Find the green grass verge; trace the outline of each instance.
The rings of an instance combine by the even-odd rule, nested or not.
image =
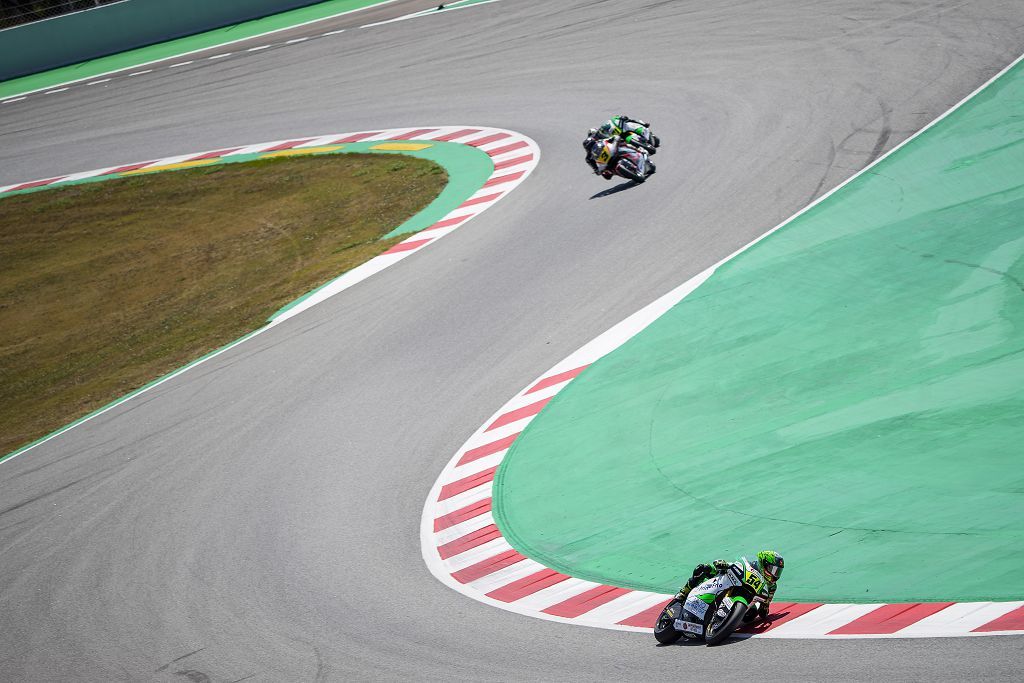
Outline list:
[[[447,185],[445,169],[428,160],[392,155],[347,154],[263,160],[90,183],[3,198],[0,218],[0,380],[0,453],[7,453],[262,325],[269,315],[302,294],[386,250],[403,237],[381,238],[428,205]]]

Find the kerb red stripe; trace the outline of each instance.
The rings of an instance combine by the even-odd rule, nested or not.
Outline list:
[[[466,464],[501,451],[511,446],[515,439],[519,436],[520,432],[475,448],[465,452],[457,464],[459,466]]]
[[[507,133],[495,133],[466,143],[467,145],[477,147],[506,138],[511,136]]]
[[[540,390],[572,379],[579,375],[588,366],[586,365],[551,376],[541,380],[527,391],[526,394],[532,393]]]
[[[525,171],[520,171],[514,173],[492,178],[485,183],[482,187],[491,187],[500,184],[516,180],[522,177],[525,173]]]
[[[296,140],[285,142],[270,148],[261,151],[263,152],[268,152],[288,150],[309,142],[314,139],[303,139],[301,140]]]
[[[511,602],[532,594],[566,580],[570,577],[550,569],[544,569],[529,576],[520,579],[488,593],[487,597],[504,602]]]
[[[464,129],[435,138],[436,141],[449,141],[472,134],[480,132],[480,129],[471,129]]]
[[[438,229],[459,224],[476,214],[468,214],[466,215],[443,220],[436,223],[423,230],[427,230]]]
[[[984,632],[999,631],[1024,630],[1024,606],[1022,606],[1004,615],[973,630],[972,632]]]
[[[459,538],[452,541],[437,548],[439,554],[442,559],[447,559],[456,555],[489,542],[497,538],[501,538],[501,533],[494,524],[488,526]]]
[[[544,613],[567,618],[574,618],[586,613],[614,599],[632,591],[622,588],[603,585],[591,589],[557,604],[544,609]]]
[[[389,139],[396,140],[408,140],[412,138],[434,132],[439,129],[435,128],[431,128],[427,129],[419,129],[408,132]]]
[[[141,169],[155,162],[150,161],[140,163],[132,164],[115,168],[105,172],[100,175],[111,175]]]
[[[434,521],[434,529],[435,533],[441,531],[450,527],[481,515],[491,510],[492,506],[492,498],[487,498],[436,518]]]
[[[527,155],[508,160],[495,164],[494,169],[499,170],[527,162],[533,159],[533,154]]]
[[[10,192],[44,186],[51,184],[66,178],[66,176],[57,177],[48,179],[34,181],[22,184],[12,188],[7,192]]]
[[[463,208],[482,203],[485,203],[496,199],[501,196],[502,192],[499,192],[468,200],[464,202],[457,208]]]
[[[648,608],[641,612],[633,616],[618,622],[618,625],[631,626],[645,628],[653,628],[656,622],[658,617],[669,601],[663,602]]]
[[[490,431],[502,426],[525,418],[536,414],[552,399],[550,397],[504,414],[497,418],[485,431]]]
[[[412,250],[424,245],[433,240],[433,238],[426,239],[401,242],[381,254],[390,254],[399,253]]]
[[[525,557],[513,549],[510,549],[493,557],[451,574],[453,578],[461,583],[467,583],[478,579],[526,559]]]
[[[202,154],[188,159],[188,161],[196,161],[210,159],[219,158],[237,151],[244,148],[239,147],[208,152]]]
[[[955,603],[945,602],[939,603],[886,604],[831,632],[827,635],[865,635],[892,634],[948,607]]]
[[[528,144],[524,141],[520,141],[498,148],[485,151],[488,155],[493,157],[528,146]]]
[[[773,603],[771,607],[771,613],[768,621],[761,621],[754,625],[738,629],[743,633],[757,634],[766,632],[796,618],[806,614],[821,606],[821,603]]]
[[[442,501],[493,480],[497,466],[472,475],[443,486],[439,495],[438,501]]]
[[[366,132],[364,133],[358,133],[334,140],[331,144],[353,143],[382,134],[379,132]]]

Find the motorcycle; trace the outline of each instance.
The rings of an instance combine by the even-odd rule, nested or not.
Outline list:
[[[720,644],[742,625],[751,623],[757,619],[767,617],[767,580],[744,556],[740,561],[732,563],[726,571],[701,583],[690,591],[684,602],[674,599],[663,609],[654,627],[654,634],[659,643],[666,644],[674,643],[682,637],[695,640],[703,639],[708,646]]]
[[[594,140],[590,149],[590,153],[597,166],[598,172],[606,178],[616,175],[638,183],[642,183],[655,172],[655,166],[650,160],[650,156],[647,150],[622,143],[617,137]]]

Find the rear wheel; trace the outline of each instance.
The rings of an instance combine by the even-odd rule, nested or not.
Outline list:
[[[739,627],[748,607],[744,602],[734,601],[727,615],[721,616],[718,609],[713,614],[706,630],[705,639],[708,646],[716,645],[722,642]]]
[[[623,159],[616,165],[616,173],[623,177],[624,177],[637,183],[644,183],[645,177],[639,173],[634,165],[630,161]]]
[[[677,600],[673,600],[665,607],[659,616],[654,628],[654,634],[658,642],[665,645],[675,643],[683,634],[674,628],[674,621],[682,615],[682,603]]]

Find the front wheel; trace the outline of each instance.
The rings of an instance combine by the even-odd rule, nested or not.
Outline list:
[[[659,616],[654,628],[654,633],[655,637],[659,643],[666,645],[674,643],[682,636],[682,632],[675,629],[674,624],[675,619],[682,615],[682,603],[677,600],[673,600],[665,607]]]
[[[705,638],[707,645],[711,646],[721,643],[739,627],[746,612],[748,607],[746,604],[737,600],[733,604],[727,616],[721,617],[716,609],[716,611],[707,627]]]
[[[623,159],[616,165],[616,173],[621,176],[636,183],[643,183],[646,178],[638,172],[637,168],[632,163],[625,159]]]

